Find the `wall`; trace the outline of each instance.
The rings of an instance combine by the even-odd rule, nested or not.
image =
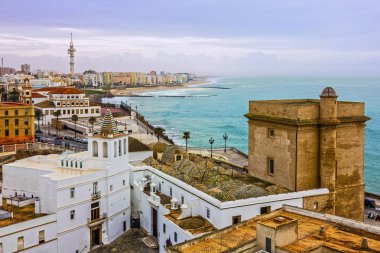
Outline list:
[[[0,229],[0,241],[3,245],[3,252],[13,252],[17,251],[17,246],[18,238],[22,236],[24,237],[24,248],[31,248],[24,252],[37,253],[52,253],[57,252],[57,244],[56,237],[57,239],[56,222],[56,215],[53,214],[45,216],[22,222],[7,226]],[[40,245],[39,244],[39,231],[41,231],[44,230],[45,236],[45,243]]]

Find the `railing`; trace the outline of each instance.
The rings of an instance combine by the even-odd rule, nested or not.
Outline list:
[[[101,192],[99,191],[95,192],[94,191],[91,195],[91,199],[94,200],[102,198],[101,197]]]
[[[102,214],[97,217],[91,218],[87,218],[89,226],[90,225],[98,222],[105,221],[103,220],[107,219],[107,215],[108,214],[104,213]]]
[[[10,145],[1,145],[0,148],[0,154],[9,153],[14,153],[20,150],[65,150],[65,148],[61,146],[56,145],[49,143],[36,142],[34,143],[12,144]]]

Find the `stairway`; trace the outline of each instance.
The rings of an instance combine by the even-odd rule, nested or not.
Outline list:
[[[148,247],[153,249],[157,249],[159,245],[158,244],[157,239],[152,236],[149,236],[142,239],[142,240],[147,247],[148,245]]]

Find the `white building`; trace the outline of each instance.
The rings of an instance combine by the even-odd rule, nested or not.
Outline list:
[[[178,179],[168,175],[152,167],[138,164],[131,167],[130,183],[132,187],[131,193],[132,207],[132,216],[136,218],[140,218],[141,227],[145,229],[149,234],[156,238],[159,244],[160,252],[166,252],[166,246],[169,241],[172,245],[201,236],[217,229],[221,229],[236,223],[273,210],[280,208],[285,204],[294,206],[303,207],[303,197],[322,195],[328,193],[328,189],[321,189],[273,195],[223,202],[193,187]]]
[[[21,252],[52,253],[56,252],[63,253],[88,252],[93,247],[103,243],[108,244],[117,238],[130,227],[130,193],[128,163],[128,136],[117,131],[110,110],[104,118],[100,135],[89,136],[88,151],[77,153],[66,153],[58,155],[37,156],[16,161],[3,166],[3,196],[16,196],[20,199],[27,199],[33,202],[36,214],[41,213],[41,217],[35,218],[13,225],[1,227],[2,221],[0,219],[0,244],[5,252],[12,252],[27,249]],[[44,231],[44,242],[38,240],[42,235],[40,231]]]
[[[101,117],[101,107],[98,105],[91,104],[88,98],[83,91],[72,87],[50,87],[46,88],[37,89],[33,90],[33,93],[38,93],[46,97],[47,99],[34,104],[36,108],[42,110],[44,115],[46,115],[46,121],[51,123],[51,120],[57,118],[52,114],[56,111],[60,111],[61,115],[59,118],[71,118],[72,115],[76,115],[81,118],[96,117]]]
[[[98,73],[88,73],[83,75],[83,79],[84,85],[90,85],[88,86],[98,87],[103,85],[103,75]]]

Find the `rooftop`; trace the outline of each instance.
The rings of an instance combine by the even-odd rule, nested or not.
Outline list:
[[[44,87],[46,88],[41,88],[33,90],[35,92],[48,92],[51,94],[84,94],[84,92],[76,88],[72,87]]]
[[[286,206],[281,209],[265,215],[258,216],[243,222],[209,234],[201,237],[172,247],[172,252],[190,253],[191,252],[206,253],[226,252],[229,250],[238,248],[256,240],[256,227],[257,223],[261,223],[273,227],[283,224],[298,221],[298,238],[297,240],[279,248],[284,252],[298,253],[305,252],[315,252],[314,250],[324,247],[332,249],[336,252],[380,252],[380,229],[377,227],[372,227],[360,222],[350,220],[331,215],[328,217],[322,214],[304,210],[300,208]],[[369,249],[362,249],[362,239],[367,237]],[[278,223],[274,220],[280,216],[286,220]],[[322,225],[326,231],[323,236],[319,232]]]
[[[30,204],[23,207],[20,207],[13,205],[13,209],[11,205],[7,205],[5,200],[7,199],[3,198],[3,205],[2,209],[10,211],[11,210],[13,210],[14,214],[14,218],[8,218],[0,220],[0,228],[21,222],[44,216],[47,214],[35,214],[35,209],[34,204]]]
[[[54,103],[53,102],[49,100],[44,100],[46,101],[43,101],[34,105],[37,107],[46,108],[54,108],[56,107]]]
[[[169,214],[165,215],[166,218],[174,223],[181,228],[195,235],[198,234],[208,233],[216,230],[216,229],[209,221],[205,219],[201,216],[187,217],[188,218],[178,219],[181,214],[181,209],[176,209],[178,210],[170,210]]]
[[[151,157],[145,160],[143,162],[164,173],[174,177],[221,201],[231,201],[235,200],[259,197],[290,192],[290,190],[284,187],[270,183],[249,175],[240,171],[228,164],[211,159],[207,159],[200,156],[199,155],[189,154],[189,159],[177,161],[170,165],[159,161]]]
[[[32,105],[27,105],[22,103],[16,102],[0,102],[0,107],[29,107]]]

